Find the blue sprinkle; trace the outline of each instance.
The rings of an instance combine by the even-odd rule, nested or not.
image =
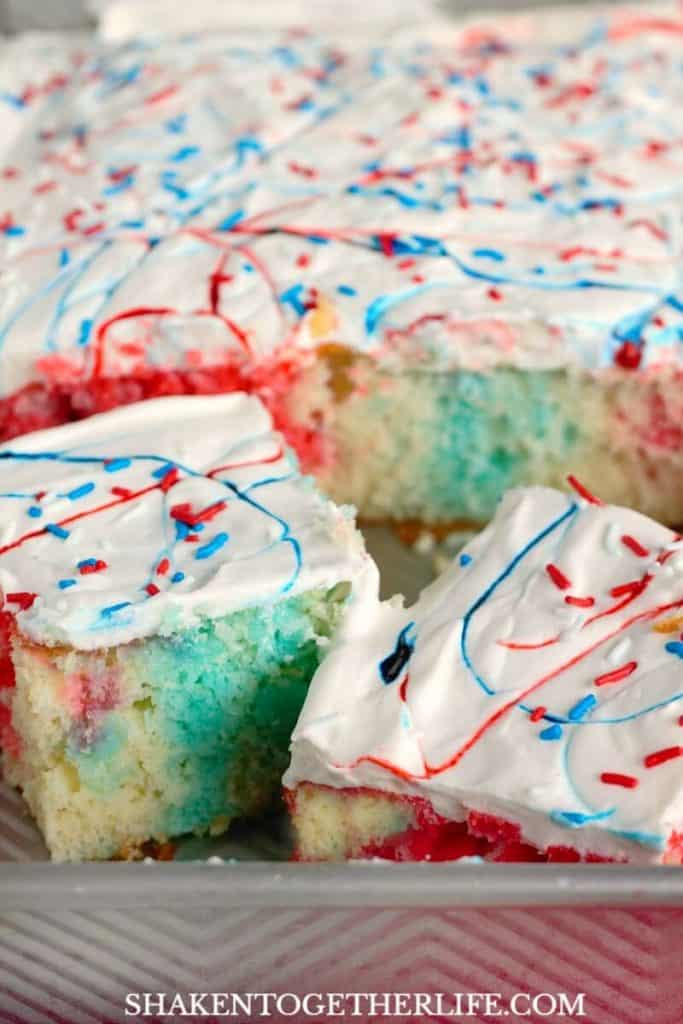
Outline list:
[[[300,62],[298,57],[294,50],[289,47],[282,45],[273,48],[272,53],[275,56],[287,67],[297,67]]]
[[[557,723],[554,724],[546,728],[539,733],[539,738],[544,741],[554,741],[562,738],[562,727]]]
[[[61,539],[66,539],[69,535],[69,531],[57,524],[50,523],[45,526],[45,531]]]
[[[307,236],[308,241],[313,244],[320,245],[328,245],[331,239],[318,235],[312,234]]]
[[[139,229],[144,227],[144,220],[140,219],[127,219],[121,221],[119,226],[123,228],[134,229]]]
[[[171,161],[176,162],[182,162],[196,155],[200,152],[200,147],[191,145],[188,145],[180,148],[177,152],[170,157]]]
[[[184,130],[188,115],[182,114],[165,122],[164,126],[169,133],[178,134]]]
[[[118,194],[125,191],[134,184],[134,177],[131,175],[127,175],[120,180],[106,187],[102,190],[102,194],[106,196],[110,196]]]
[[[176,534],[176,538],[181,541],[185,539],[190,532],[190,527],[185,523],[180,520],[175,520]]]
[[[185,574],[181,571],[177,571],[172,575],[171,579],[171,583],[175,584],[182,582],[185,578]]]
[[[211,556],[219,550],[228,542],[229,534],[222,532],[214,536],[211,541],[197,549],[194,556],[198,560],[203,560]]]
[[[455,145],[466,150],[470,150],[472,146],[471,132],[468,126],[464,125],[441,137],[440,141]]]
[[[4,92],[0,94],[0,99],[17,109],[21,109],[26,106],[26,102],[22,97]]]
[[[93,324],[93,320],[86,318],[81,321],[79,336],[76,343],[80,346],[86,345],[89,339]]]
[[[301,298],[304,287],[302,283],[298,283],[293,285],[281,293],[279,297],[281,302],[290,305],[299,317],[304,315],[306,311],[306,307]]]
[[[536,157],[534,153],[530,151],[519,151],[511,155],[510,159],[519,163],[536,164]]]
[[[86,567],[96,565],[97,560],[93,557],[80,560],[77,564],[77,568],[80,570]]]
[[[472,556],[464,552],[459,555],[459,562],[460,566],[464,567],[468,565],[472,562]]]
[[[683,659],[683,642],[679,640],[677,641],[672,641],[668,642],[665,646],[665,650],[669,653],[673,654],[679,658]]]
[[[103,608],[100,613],[101,617],[106,618],[110,617],[122,609],[131,605],[131,601],[126,601]]]
[[[349,296],[353,296],[357,295],[357,290],[352,286],[343,284],[338,286],[337,290],[339,294]]]
[[[173,463],[165,463],[153,471],[151,475],[157,479],[163,479],[168,473],[172,471],[175,467]]]
[[[254,269],[253,265],[245,261],[242,265],[242,269],[246,272],[251,274],[254,270]]]
[[[188,198],[190,194],[186,189],[174,184],[170,181],[162,181],[162,187],[173,194],[179,199],[183,200]]]
[[[29,516],[32,518],[39,518],[43,515],[42,509],[37,506],[31,506],[27,511]]]
[[[68,249],[62,249],[60,252],[59,263],[60,267],[65,267],[70,261],[70,257]]]
[[[66,497],[71,500],[76,500],[92,492],[95,488],[95,484],[91,482],[88,482],[67,492]]]
[[[505,260],[505,256],[501,251],[490,248],[480,248],[472,251],[472,256],[476,258],[485,258],[494,260],[498,262],[501,262]]]
[[[588,694],[573,706],[568,713],[568,717],[570,721],[578,721],[583,718],[586,714],[596,706],[598,702],[594,695]]]
[[[58,585],[59,589],[64,590],[76,585],[76,579],[62,579],[58,581]]]
[[[245,153],[250,151],[259,154],[263,152],[263,147],[260,141],[255,136],[244,136],[235,140],[235,144],[238,154],[238,165],[241,166],[243,162]]]
[[[238,209],[227,217],[216,226],[215,230],[220,231],[227,231],[232,229],[237,223],[243,219],[244,215],[244,210]]]
[[[25,234],[25,228],[18,225],[10,225],[6,227],[5,226],[4,231],[5,235],[9,237],[14,237],[21,236]]]
[[[131,464],[131,460],[127,458],[119,458],[115,459],[109,460],[104,463],[104,467],[105,472],[112,473],[128,468]]]

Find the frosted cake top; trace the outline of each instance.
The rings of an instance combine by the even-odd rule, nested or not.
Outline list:
[[[126,407],[82,422],[29,435],[0,447],[0,589],[6,610],[15,613],[20,630],[36,642],[88,649],[110,646],[157,633],[165,634],[242,608],[354,579],[369,562],[351,517],[318,494],[309,479],[300,475],[259,400],[235,393],[227,397],[165,398]]]
[[[35,61],[37,42],[15,43],[0,85],[0,123],[7,125],[0,157],[0,394],[10,394],[31,381],[136,373],[141,367],[198,367],[230,361],[249,366],[265,355],[333,340],[386,360],[432,367],[509,365],[653,368],[681,365],[681,198],[683,187],[681,16],[672,6],[648,8],[648,15],[614,11],[597,18],[575,12],[544,34],[545,15],[420,29],[421,41],[399,32],[378,48],[357,41],[339,46],[298,33],[199,35],[89,46]],[[41,68],[37,80],[25,82],[26,62]]]
[[[520,824],[524,838],[538,846],[567,845],[586,853],[644,862],[660,858],[672,833],[683,825],[683,640],[683,543],[669,530],[633,511],[596,504],[581,490],[572,496],[546,488],[509,491],[491,525],[470,543],[448,571],[408,609],[399,602],[379,602],[375,580],[353,599],[348,617],[315,679],[293,738],[291,766],[284,781],[290,787],[303,780],[339,787],[367,787],[428,798],[439,813],[460,820],[471,808]]]

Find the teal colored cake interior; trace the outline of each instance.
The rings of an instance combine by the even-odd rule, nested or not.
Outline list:
[[[310,681],[343,608],[349,587],[340,583],[331,591],[315,590],[271,604],[241,610],[221,619],[203,621],[196,628],[95,652],[37,648],[15,637],[16,693],[13,708],[14,727],[23,740],[17,756],[6,756],[6,774],[23,789],[56,860],[135,855],[136,847],[149,838],[161,841],[185,833],[222,832],[234,817],[261,812],[278,799],[280,782],[287,761],[289,740]]]
[[[319,366],[304,379],[293,400],[303,405],[302,392],[314,392],[316,399],[308,404],[309,416],[323,422],[332,454],[327,468],[317,470],[319,483],[337,501],[352,502],[368,521],[416,519],[426,523],[490,520],[504,491],[519,485],[540,484],[562,488],[571,472],[606,502],[633,506],[662,521],[679,522],[683,505],[680,435],[680,392],[668,378],[634,379],[619,371],[599,376],[571,369],[520,372],[513,368],[498,368],[493,372],[460,371],[447,373],[417,372],[387,373],[368,361],[358,360],[345,373],[351,386],[340,390],[338,376]]]

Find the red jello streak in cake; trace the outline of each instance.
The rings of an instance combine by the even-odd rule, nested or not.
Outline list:
[[[520,826],[501,817],[471,810],[465,821],[456,821],[440,815],[426,798],[392,794],[366,787],[346,787],[340,790],[321,784],[315,784],[315,789],[334,792],[351,801],[360,797],[374,797],[410,808],[414,822],[402,831],[371,841],[353,855],[363,859],[376,857],[388,860],[409,862],[422,861],[440,862],[457,860],[463,857],[478,856],[488,861],[501,862],[577,862],[583,860],[596,863],[611,862],[610,858],[590,853],[583,855],[569,847],[551,846],[542,851],[522,839]],[[284,798],[291,815],[296,815],[296,791],[285,791]],[[294,850],[293,860],[302,860],[299,850]]]

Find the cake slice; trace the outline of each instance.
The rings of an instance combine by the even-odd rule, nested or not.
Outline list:
[[[159,399],[25,437],[0,448],[0,726],[5,777],[23,792],[55,861],[135,855],[148,839],[161,843],[184,832],[222,832],[234,817],[264,811],[277,794],[291,732],[321,653],[340,619],[350,588],[368,562],[351,514],[320,496],[309,479],[302,477],[258,399],[235,393],[224,397]]]
[[[306,861],[378,856],[396,859],[452,859],[470,853],[496,860],[614,860],[644,864],[681,862],[683,851],[683,541],[672,531],[629,509],[603,505],[572,479],[574,494],[539,487],[509,491],[492,522],[409,609],[399,599],[381,603],[372,577],[353,599],[349,613],[313,683],[293,737],[291,763],[284,780],[297,839],[297,856]]]

